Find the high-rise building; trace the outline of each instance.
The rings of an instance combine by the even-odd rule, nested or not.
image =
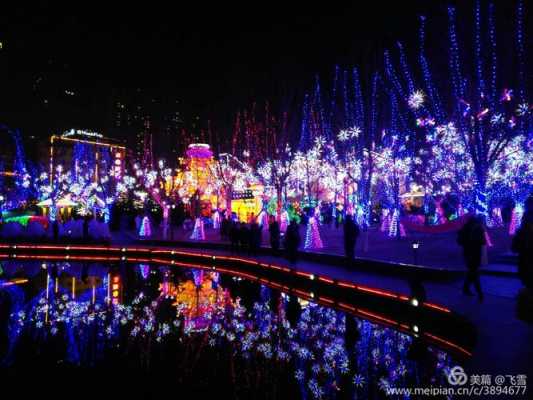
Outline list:
[[[138,88],[133,91],[114,91],[112,103],[112,119],[111,123],[114,136],[123,138],[128,143],[128,147],[132,149],[134,158],[142,162],[154,163],[153,154],[145,153],[154,153],[159,156],[174,160],[179,152],[184,148],[180,136],[183,129],[183,123],[179,100],[172,99],[156,96],[149,92]]]

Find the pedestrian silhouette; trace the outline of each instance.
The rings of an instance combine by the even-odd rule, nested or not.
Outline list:
[[[261,238],[261,228],[255,220],[251,220],[254,221],[250,224],[249,239],[249,254],[252,255],[257,256],[258,250],[260,246]]]
[[[482,246],[486,244],[484,224],[480,216],[471,216],[458,233],[457,242],[463,249],[463,253],[467,269],[467,273],[463,288],[463,293],[467,295],[472,295],[469,287],[473,284],[477,292],[479,300],[483,301],[483,294],[481,288],[479,273],[479,269],[481,264]]]
[[[287,253],[287,257],[293,265],[297,260],[298,248],[300,244],[300,236],[297,222],[293,219],[288,226],[285,238],[285,248]]]
[[[512,241],[512,251],[518,254],[518,274],[524,286],[530,290],[533,290],[533,209],[527,211],[524,215],[521,225]]]
[[[233,221],[229,223],[231,224],[231,225],[229,229],[229,235],[231,246],[231,252],[233,253],[238,251],[239,247],[239,237],[240,235],[239,226],[238,222]]]
[[[280,244],[280,228],[279,224],[276,219],[272,216],[270,218],[269,230],[271,247],[276,255],[278,251]]]
[[[359,227],[351,215],[347,215],[344,224],[344,242],[345,254],[347,258],[350,263],[352,262],[354,258],[355,248],[356,242],[359,235],[360,231]]]

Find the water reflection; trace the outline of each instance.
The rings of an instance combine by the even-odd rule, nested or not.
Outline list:
[[[153,370],[173,371],[178,384],[195,380],[231,385],[234,394],[246,395],[260,391],[265,398],[293,395],[303,398],[380,398],[388,386],[402,387],[445,384],[445,373],[453,362],[445,352],[428,347],[407,335],[369,322],[330,308],[323,307],[247,281],[213,272],[141,265],[52,264],[10,263],[3,264],[3,282],[22,280],[20,284],[0,286],[1,300],[0,324],[3,340],[0,354],[2,365],[20,369],[32,364],[51,366],[61,363],[73,367],[99,367],[124,366]]]

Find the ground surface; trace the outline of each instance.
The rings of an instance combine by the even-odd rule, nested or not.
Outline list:
[[[413,264],[447,269],[464,270],[461,248],[456,243],[456,233],[432,234],[408,233],[406,237],[393,240],[376,228],[371,228],[368,232],[368,246],[363,245],[365,241],[363,234],[359,237],[356,247],[356,257],[368,258],[382,261]],[[481,269],[512,272],[516,271],[514,257],[510,252],[511,238],[503,228],[489,230],[489,236],[493,245],[487,248],[487,264]],[[333,226],[321,225],[320,229],[322,241],[325,246],[321,249],[300,250],[324,253],[344,255],[342,226],[337,229]],[[209,228],[205,228],[206,241],[218,243],[228,242],[220,239],[219,231]],[[189,241],[192,230],[174,229],[173,239],[177,241]],[[163,236],[160,230],[155,228],[153,238],[162,240]],[[269,246],[268,232],[264,232],[262,242],[263,246]],[[300,230],[302,241],[302,248],[307,228],[301,225]],[[416,257],[412,245],[417,240],[420,244]]]

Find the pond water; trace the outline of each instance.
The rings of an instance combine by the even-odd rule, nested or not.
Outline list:
[[[385,387],[425,386],[445,384],[447,371],[455,364],[450,355],[423,343],[412,336],[353,316],[341,311],[308,302],[247,280],[200,269],[143,264],[104,264],[6,261],[0,264],[0,362],[5,378],[37,376],[66,379],[82,379],[82,388],[106,392],[100,381],[110,383],[123,395],[126,388],[132,393],[155,397],[156,393],[195,393],[227,398],[281,399],[288,398],[385,398]]]

